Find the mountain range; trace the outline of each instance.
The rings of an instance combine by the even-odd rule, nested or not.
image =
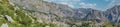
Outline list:
[[[69,7],[68,5],[58,4],[53,2],[47,2],[42,0],[2,0],[2,1],[0,1],[0,3],[1,3],[0,6],[3,8],[0,8],[1,10],[0,10],[0,14],[3,15],[1,16],[3,18],[2,16],[4,16],[5,17],[5,19],[3,19],[3,21],[5,20],[7,24],[9,23],[9,25],[11,24],[13,24],[13,25],[11,25],[11,27],[17,27],[20,26],[20,27],[120,27],[119,25],[120,25],[120,5],[116,5],[111,8],[107,9],[106,11],[100,11],[100,10],[96,10],[92,8],[78,8],[79,9],[71,8],[71,7]],[[5,10],[5,12],[7,12],[8,11],[8,13],[10,12],[10,15],[6,13],[1,13],[1,12],[4,12],[4,11],[2,11],[2,10]],[[18,17],[15,16],[11,14],[13,12],[13,14],[15,14],[16,15],[17,13]],[[4,25],[2,24],[3,22],[2,23],[0,23],[0,25]],[[10,16],[13,16],[13,17],[9,18]],[[6,5],[10,5],[10,7]],[[13,26],[14,24],[16,24],[15,26]],[[12,5],[13,7],[11,7]],[[7,19],[6,21],[5,19]],[[9,19],[11,19],[10,21]],[[41,26],[39,26],[40,24]],[[17,6],[17,9],[16,9]],[[3,27],[3,26],[0,26]],[[16,6],[14,7],[14,6]],[[19,11],[17,12],[17,11]],[[19,14],[21,14],[19,15]],[[32,23],[32,22],[34,22]],[[6,3],[7,2],[7,3]],[[3,3],[3,4],[2,4]],[[2,6],[3,5],[3,6]],[[5,6],[4,6],[5,5]],[[6,10],[5,9],[6,9]],[[9,10],[9,11],[8,10]],[[20,12],[19,12],[20,11]],[[7,20],[8,20],[8,21]],[[5,23],[5,22],[4,22]],[[38,25],[38,26],[37,25]],[[10,27],[10,26],[9,26]]]

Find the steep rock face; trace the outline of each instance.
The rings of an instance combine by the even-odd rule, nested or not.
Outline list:
[[[101,11],[90,8],[80,8],[75,10],[75,15],[72,17],[79,19],[77,20],[82,20],[95,22],[98,23],[103,22],[107,22],[105,23],[110,22],[108,20],[103,13],[102,11],[101,13]]]
[[[50,11],[54,12],[53,9],[59,10],[61,14],[62,12],[63,16],[70,17],[72,17],[73,13],[74,13],[73,8],[70,7],[66,5],[53,3],[52,2],[48,3],[50,2],[46,3],[49,4],[49,5],[52,9]],[[59,13],[59,15],[60,15],[60,14]]]
[[[73,18],[76,18],[81,19],[85,17],[87,13],[89,13],[90,10],[84,8],[80,8],[78,9],[74,9],[75,12]]]
[[[106,11],[106,17],[113,23],[120,23],[120,5],[117,5],[111,8]]]
[[[95,21],[96,19],[102,21],[103,22],[110,23],[108,22],[115,23],[120,23],[120,17],[119,19],[120,15],[119,17],[120,13],[120,5],[117,5],[113,7],[108,9],[109,10],[103,11],[96,10],[89,8],[80,8],[75,10],[75,15],[72,17],[76,18],[86,20],[90,21],[91,20]]]

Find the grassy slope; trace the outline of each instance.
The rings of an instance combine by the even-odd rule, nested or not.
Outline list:
[[[36,20],[36,18],[28,14],[26,11],[22,10],[19,8],[10,4],[8,0],[0,0],[0,27],[3,23],[7,23],[9,27],[43,27],[47,25],[51,27],[55,27],[54,24],[50,23],[49,24],[43,23],[38,23]],[[5,20],[5,15],[7,15],[11,17],[12,17],[12,19],[16,22],[13,23],[9,22],[6,18]],[[34,19],[34,23],[33,21]],[[29,15],[26,15],[27,14]]]

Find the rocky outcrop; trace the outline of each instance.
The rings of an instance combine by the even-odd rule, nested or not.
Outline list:
[[[8,24],[6,23],[4,24],[2,24],[1,27],[8,27]]]
[[[6,15],[5,14],[6,19],[12,23],[15,22],[10,16]]]

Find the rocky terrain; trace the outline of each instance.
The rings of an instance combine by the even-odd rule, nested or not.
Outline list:
[[[120,15],[119,17],[120,13],[120,5],[117,5],[113,7],[108,9],[109,10],[104,11],[94,10],[96,9],[90,8],[81,8],[75,9],[68,6],[69,5],[57,4],[52,2],[48,2],[41,0],[0,0],[0,26],[3,27],[120,27]]]

